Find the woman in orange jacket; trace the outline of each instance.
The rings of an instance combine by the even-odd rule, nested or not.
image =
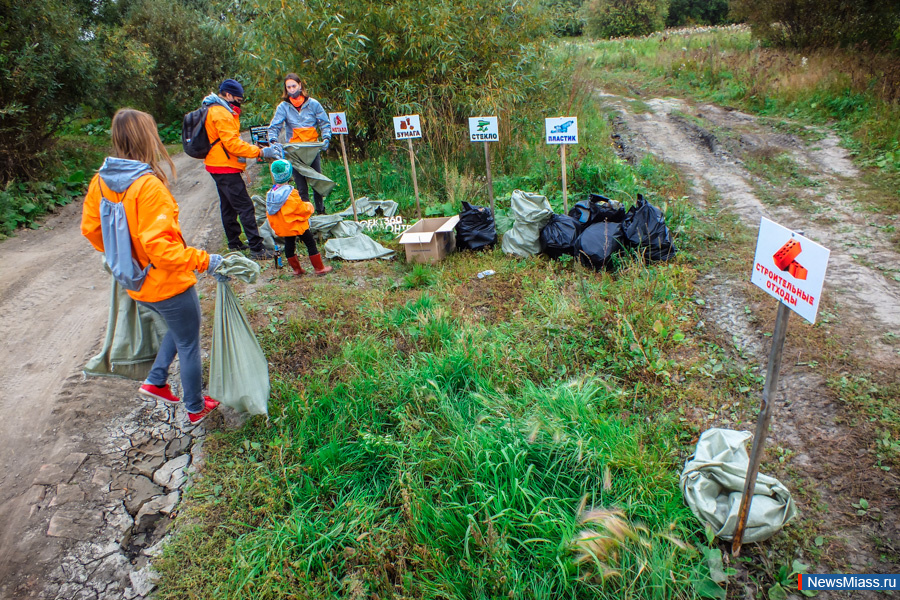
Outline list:
[[[124,286],[131,298],[162,316],[168,327],[149,375],[140,389],[141,394],[173,404],[182,402],[172,392],[167,382],[169,368],[176,354],[179,356],[184,402],[191,423],[196,425],[218,406],[218,402],[202,394],[201,362],[199,341],[201,312],[195,285],[195,271],[205,271],[212,274],[222,264],[222,257],[186,245],[178,221],[178,206],[168,187],[169,181],[160,164],[161,158],[168,162],[174,178],[176,170],[159,137],[154,119],[149,114],[131,109],[120,109],[113,118],[111,132],[115,156],[108,157],[90,183],[83,207],[81,232],[98,251],[104,252],[107,263],[117,281]]]
[[[293,167],[288,160],[275,160],[270,168],[275,186],[267,193],[266,200],[267,219],[273,231],[285,240],[285,255],[296,276],[300,276],[305,273],[295,253],[296,247],[296,238],[300,237],[306,245],[311,262],[317,275],[324,275],[332,271],[333,267],[324,265],[313,235],[309,228],[309,218],[315,213],[312,204],[302,199],[298,191],[287,183],[291,178]]]

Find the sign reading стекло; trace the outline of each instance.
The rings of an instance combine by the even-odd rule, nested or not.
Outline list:
[[[499,141],[499,135],[498,118],[495,116],[489,116],[485,117],[469,117],[469,124],[470,142],[484,142]]]
[[[822,246],[795,232],[762,217],[751,278],[751,282],[782,302],[811,323],[815,321],[830,251]]]
[[[558,117],[556,118],[546,118],[545,122],[546,144],[578,144],[578,130],[577,117]]]
[[[422,133],[420,119],[419,115],[406,115],[393,118],[395,133],[395,139],[401,139],[422,138]]]
[[[329,113],[329,118],[331,130],[333,134],[349,135],[349,129],[347,123],[346,112],[336,112],[334,113]]]

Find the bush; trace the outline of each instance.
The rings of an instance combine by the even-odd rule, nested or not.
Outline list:
[[[295,71],[306,81],[308,90],[330,110],[346,110],[351,134],[360,145],[393,139],[391,116],[413,113],[421,114],[427,143],[435,151],[448,157],[460,138],[457,129],[469,115],[502,113],[518,101],[534,100],[542,78],[534,67],[542,54],[541,40],[549,25],[535,0],[505,0],[489,3],[472,0],[449,0],[440,4],[401,0],[386,3],[376,0],[313,0],[284,3],[280,0],[259,0],[242,4],[243,13],[233,22],[235,39],[242,35],[245,84],[249,95],[266,98],[270,104],[254,104],[250,111],[266,122],[271,118],[273,106],[279,101],[284,73]]]
[[[541,5],[546,12],[550,15],[551,27],[554,34],[558,36],[578,36],[582,35],[584,27],[584,19],[582,11],[584,0],[542,0]]]
[[[83,36],[81,16],[64,1],[50,0],[39,3],[0,0],[0,139],[0,181],[37,175],[47,162],[44,153],[63,120],[79,107],[85,98],[96,94],[101,83],[102,63],[94,45]]]
[[[744,20],[750,24],[755,35],[775,45],[793,47],[824,47],[862,45],[878,50],[891,49],[900,51],[900,5],[896,2],[872,2],[868,0],[732,0],[732,14],[734,18]]]
[[[691,25],[720,25],[728,22],[729,5],[727,0],[671,0],[666,25],[672,27]]]
[[[140,42],[152,58],[153,65],[148,74],[149,94],[144,95],[140,88],[135,89],[130,98],[123,98],[124,103],[145,108],[154,114],[157,121],[168,123],[182,118],[185,113],[198,107],[203,96],[215,90],[222,79],[231,75],[235,66],[234,41],[225,27],[177,0],[143,0],[130,7],[125,14],[122,29],[127,39]]]
[[[606,38],[624,36],[643,36],[664,29],[669,7],[669,0],[592,0],[585,6],[586,30],[591,37]]]

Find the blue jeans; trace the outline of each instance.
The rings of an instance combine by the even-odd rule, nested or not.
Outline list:
[[[194,286],[171,298],[157,302],[139,302],[144,306],[159,314],[165,321],[169,329],[163,339],[147,380],[151,385],[162,386],[166,385],[169,368],[177,353],[180,361],[180,372],[183,391],[183,400],[185,407],[189,412],[198,413],[204,409],[204,399],[202,393],[202,367],[200,351],[200,327],[201,313],[198,295]]]

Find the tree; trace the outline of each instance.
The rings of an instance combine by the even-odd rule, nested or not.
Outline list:
[[[69,4],[60,0],[49,0],[39,3],[9,0],[0,0],[0,121],[0,181],[33,175],[41,165],[41,154],[47,147],[63,119],[73,111],[88,97],[97,93],[102,83],[98,76],[102,71],[102,61],[90,39],[84,34],[82,17]]]
[[[669,0],[590,0],[585,8],[587,33],[593,37],[605,38],[623,36],[640,36],[664,29],[669,7]]]
[[[718,25],[728,22],[729,7],[728,0],[671,0],[666,25],[672,27],[690,25]]]
[[[900,3],[895,1],[845,0],[732,0],[732,16],[738,20],[744,20],[750,24],[755,35],[775,45],[797,47],[820,47],[862,44],[879,50],[888,49],[900,50]]]

